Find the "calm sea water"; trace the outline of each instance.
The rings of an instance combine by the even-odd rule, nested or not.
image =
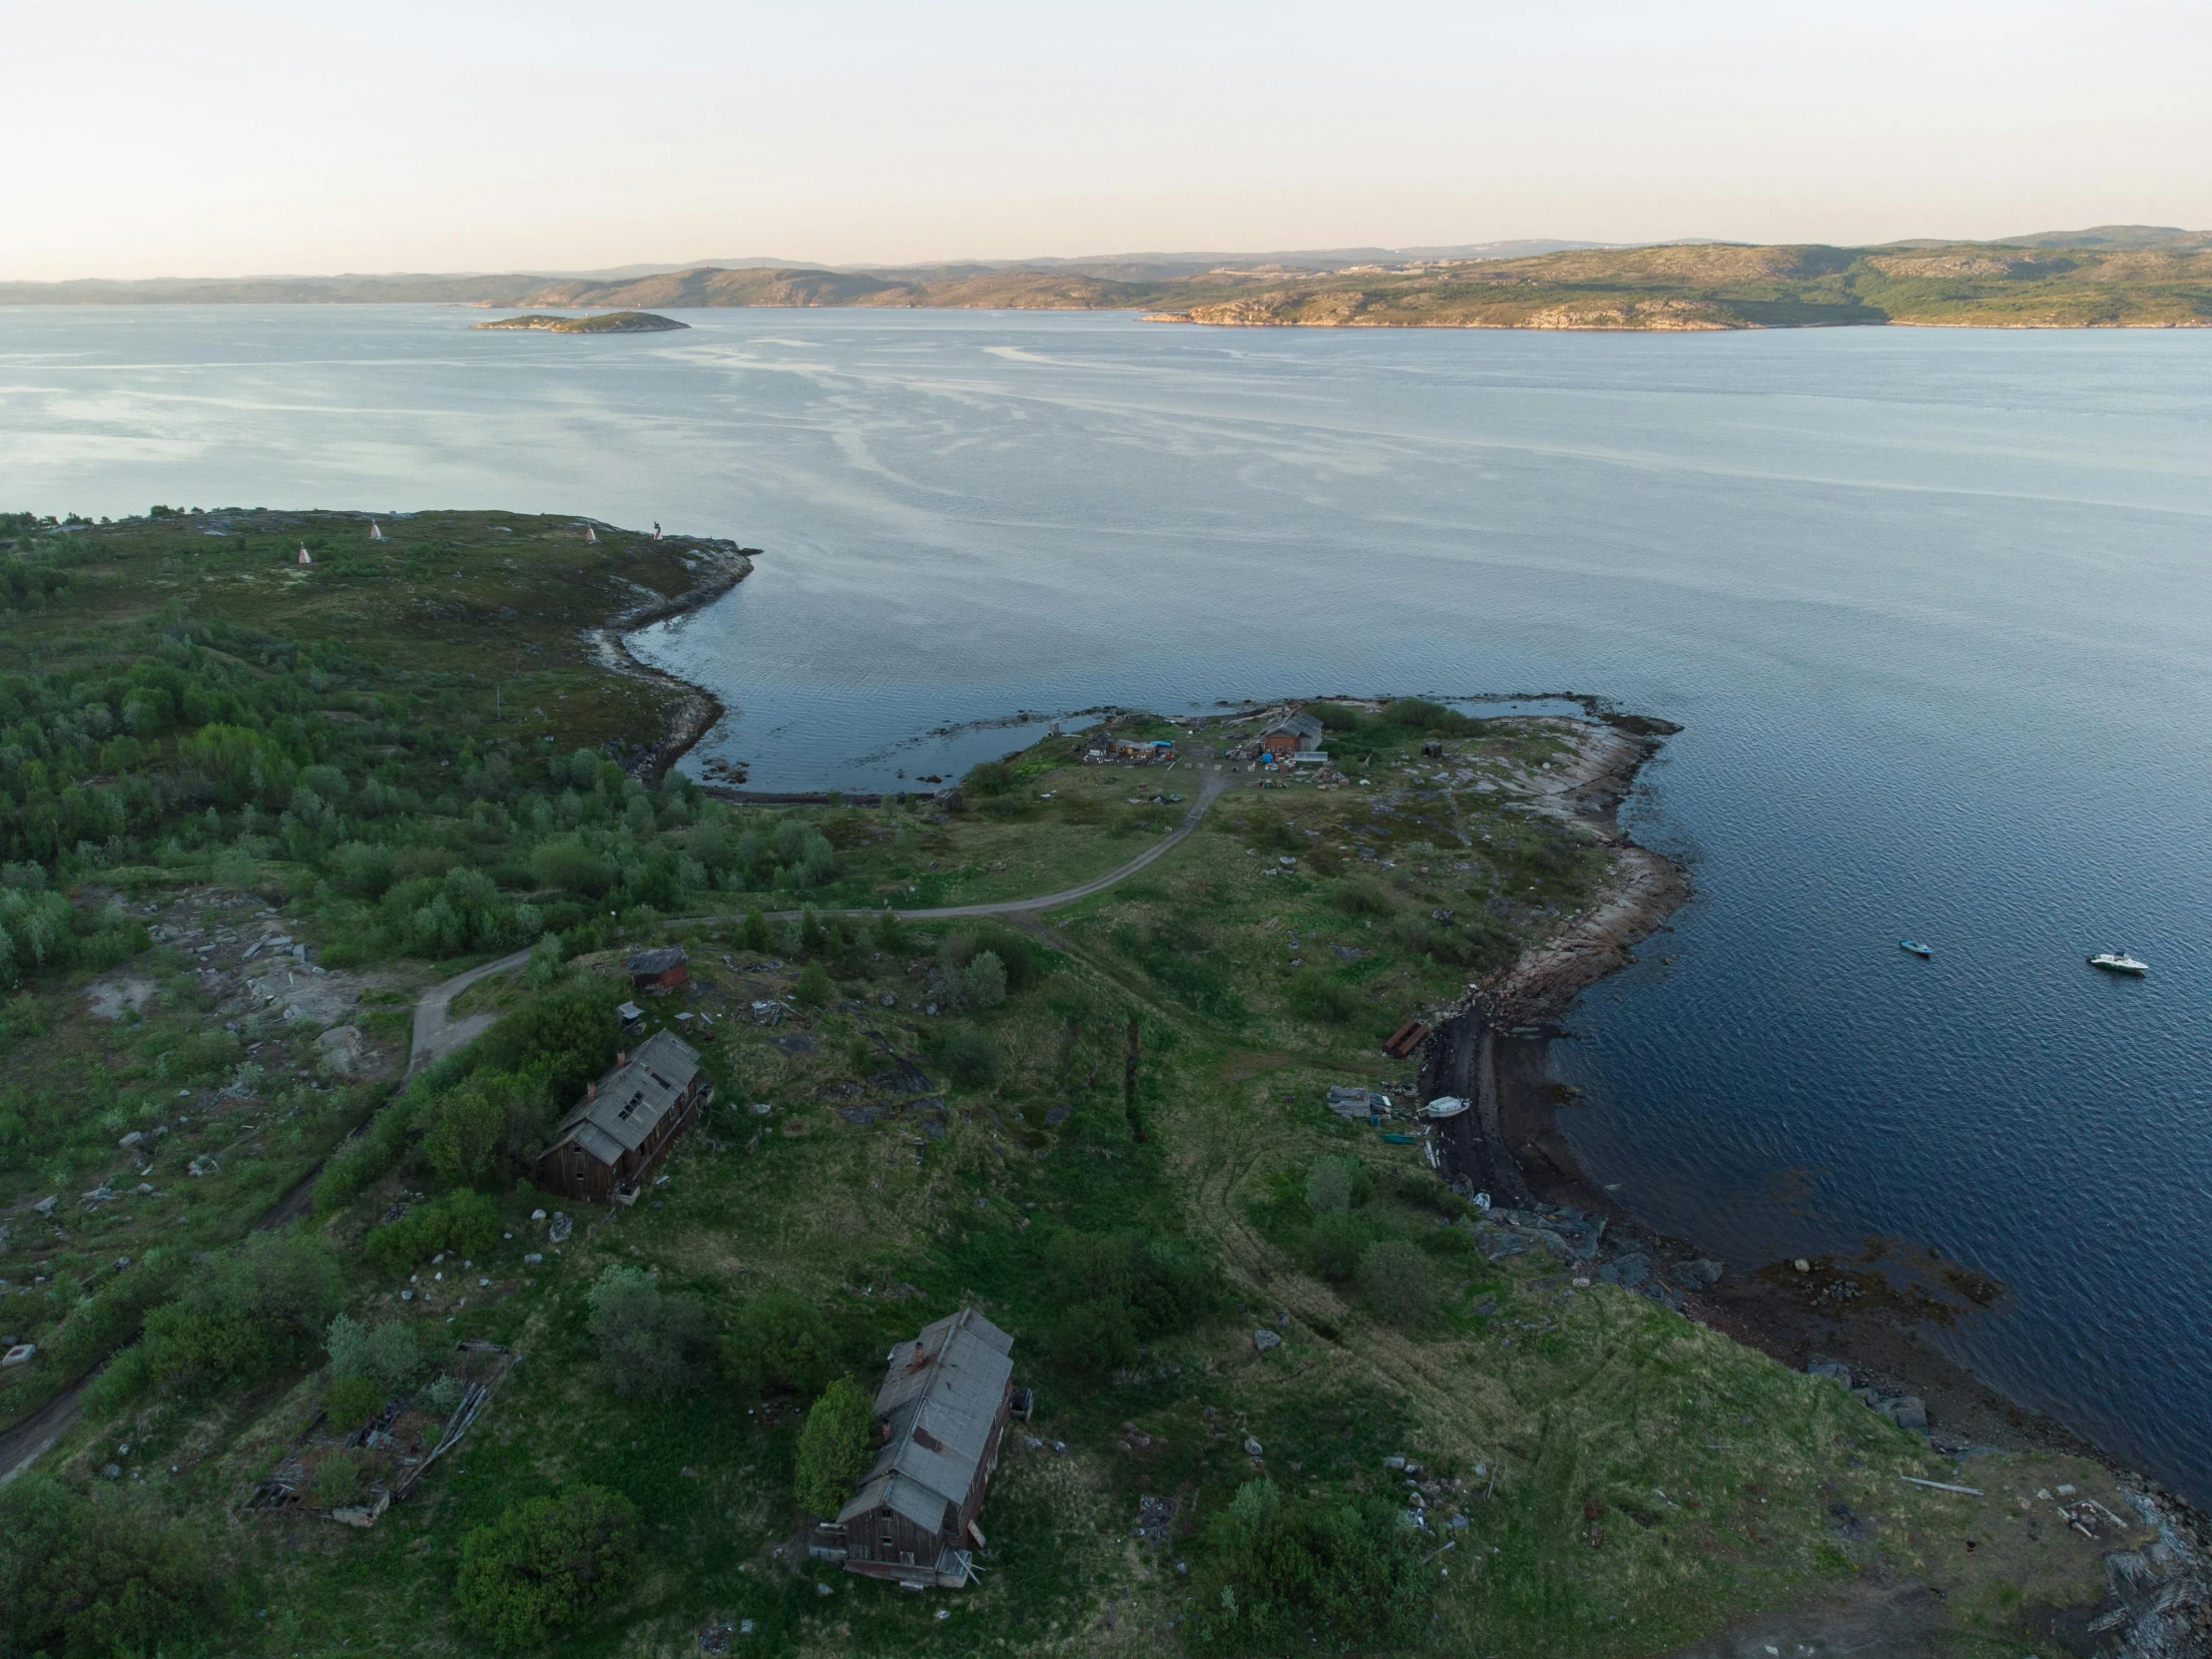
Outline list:
[[[1554,1060],[1592,1099],[1566,1126],[1589,1170],[1646,1219],[1748,1265],[1890,1234],[1941,1247],[2011,1286],[2001,1307],[1941,1341],[1995,1382],[2198,1495],[2212,1499],[2212,334],[1855,330],[1702,337],[1191,330],[1106,314],[688,312],[692,333],[616,339],[470,334],[466,310],[303,308],[0,310],[0,506],[120,515],[149,505],[508,506],[728,535],[767,549],[756,576],[712,612],[658,633],[648,650],[720,691],[736,714],[716,745],[763,786],[894,783],[1012,747],[1006,730],[931,730],[1114,701],[1172,709],[1295,692],[1594,691],[1685,724],[1632,806],[1639,833],[1692,861],[1700,894],[1645,964],[1586,995]],[[2125,945],[2155,966],[2139,983],[2095,975],[2083,954]],[[1900,953],[1903,933],[1936,946],[1932,963]]]

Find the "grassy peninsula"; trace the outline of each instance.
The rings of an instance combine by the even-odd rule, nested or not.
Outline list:
[[[1469,982],[1539,1005],[1544,959],[1601,955],[1648,868],[1609,822],[1651,730],[1619,719],[1479,718],[1422,702],[1309,701],[1337,769],[1286,781],[1237,759],[1273,711],[1113,716],[1115,737],[1176,745],[1176,765],[1095,764],[1089,733],[1048,734],[935,796],[769,807],[707,792],[665,766],[697,699],[625,662],[619,628],[721,591],[749,568],[734,544],[533,515],[162,511],[124,524],[0,520],[0,1334],[36,1353],[0,1376],[0,1463],[61,1399],[50,1447],[0,1489],[0,1640],[8,1651],[220,1653],[1666,1654],[1689,1642],[1883,1640],[1890,1650],[2016,1658],[2113,1614],[2126,1627],[2195,1546],[2094,1458],[2030,1444],[1964,1446],[1722,1334],[1728,1272],[1565,1205],[1485,1212],[1437,1179],[1422,1150],[1414,1066],[1378,1048],[1399,1020],[1457,1006]],[[965,1303],[1007,1329],[1035,1413],[1012,1425],[982,1513],[979,1584],[912,1596],[809,1557],[800,1494],[825,1480],[815,1406],[849,1380],[872,1391],[888,1345]],[[547,1198],[526,1177],[551,1123],[614,1056],[628,951],[672,942],[689,947],[691,985],[646,1002],[644,1024],[697,1040],[718,1095],[635,1207],[599,1210]],[[358,1424],[429,1420],[474,1397],[481,1411],[403,1502],[346,1526],[396,1455]],[[430,985],[524,949],[454,1003],[489,1029],[409,1075],[412,1007]],[[926,915],[1083,884],[1173,841],[1127,878],[1038,912]],[[2106,1568],[2165,1525],[2183,1549],[2141,1585]],[[1388,1117],[1330,1111],[1331,1087],[1387,1093]]]
[[[515,329],[577,334],[634,333],[687,329],[690,325],[678,320],[648,312],[633,310],[619,310],[579,316],[532,313],[473,324],[477,329]]]

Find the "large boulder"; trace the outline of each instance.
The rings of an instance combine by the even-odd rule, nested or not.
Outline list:
[[[318,1063],[324,1071],[339,1077],[351,1077],[363,1070],[367,1062],[367,1050],[360,1029],[351,1025],[337,1025],[324,1030],[317,1039],[315,1045]]]
[[[1918,1396],[1907,1394],[1880,1401],[1874,1408],[1902,1428],[1926,1433],[1930,1425],[1925,1402]]]

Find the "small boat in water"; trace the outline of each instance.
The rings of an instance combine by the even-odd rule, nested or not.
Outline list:
[[[1924,959],[1932,958],[1934,953],[1932,947],[1910,938],[1900,940],[1901,949]]]
[[[2088,965],[2109,972],[2132,976],[2141,976],[2147,972],[2147,963],[2133,957],[2124,951],[2091,954],[2086,958]]]

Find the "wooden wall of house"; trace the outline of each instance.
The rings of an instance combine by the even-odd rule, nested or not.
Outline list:
[[[923,1528],[887,1507],[879,1507],[845,1522],[849,1557],[852,1561],[933,1569],[947,1540],[941,1533]]]
[[[615,1173],[570,1141],[551,1149],[539,1158],[536,1170],[536,1182],[545,1191],[585,1202],[596,1202],[611,1194]]]

